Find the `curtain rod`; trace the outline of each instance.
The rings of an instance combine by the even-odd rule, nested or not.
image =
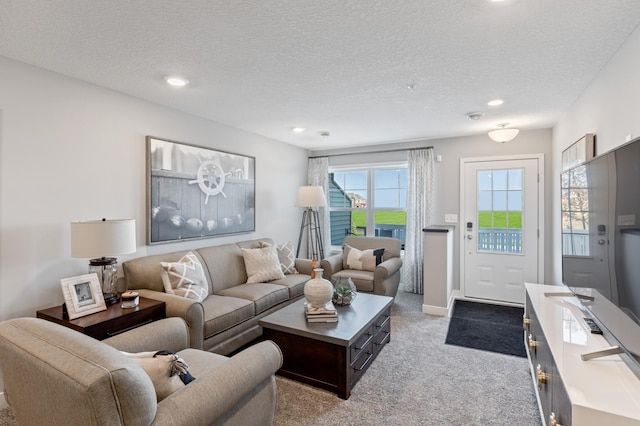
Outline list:
[[[386,150],[370,151],[356,152],[336,154],[321,155],[313,156],[309,156],[308,159],[313,159],[327,157],[332,157],[346,155],[354,155],[371,154],[388,153],[392,152],[409,151],[424,149],[433,149],[433,146],[425,146],[427,147],[405,148],[392,149]]]

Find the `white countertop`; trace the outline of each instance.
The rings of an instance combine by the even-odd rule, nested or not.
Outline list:
[[[581,360],[581,354],[607,349],[612,346],[603,336],[590,333],[583,319],[585,315],[581,310],[581,303],[575,296],[561,297],[546,297],[545,292],[570,292],[566,287],[537,284],[526,284],[526,288],[539,321],[572,404],[573,425],[640,425],[640,379],[630,369],[619,355],[612,355],[587,361]]]

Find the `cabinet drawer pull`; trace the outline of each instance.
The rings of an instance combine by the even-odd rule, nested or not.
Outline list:
[[[552,412],[549,417],[549,426],[562,426],[561,424],[557,423],[557,421],[556,416],[554,412]]]
[[[535,340],[534,340],[532,335],[530,334],[529,333],[528,339],[528,343],[530,350],[534,350],[538,346],[538,342]]]
[[[537,379],[538,389],[542,390],[542,385],[543,383],[547,383],[548,378],[547,374],[543,372],[540,364],[538,364],[536,369],[537,375]]]
[[[364,371],[373,358],[373,353],[369,352],[366,352],[367,357],[365,361],[363,362],[361,366],[357,367],[356,368],[354,365],[353,370],[358,371]]]

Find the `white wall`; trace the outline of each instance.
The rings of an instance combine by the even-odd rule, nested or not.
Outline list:
[[[301,212],[294,204],[297,187],[306,183],[308,151],[102,88],[0,57],[0,254],[0,320],[21,316],[35,316],[36,310],[63,302],[59,279],[86,273],[89,259],[72,259],[70,255],[69,223],[74,220],[109,218],[136,218],[138,249],[135,254],[120,257],[119,261],[151,254],[262,237],[272,237],[278,242],[297,241]],[[152,246],[145,246],[145,196],[146,192],[145,135],[151,135],[256,157],[256,233]]]
[[[460,169],[459,162],[460,158],[485,157],[543,153],[545,157],[545,205],[550,213],[552,191],[550,186],[551,178],[551,129],[538,130],[523,131],[511,142],[503,144],[494,143],[486,134],[465,137],[417,141],[388,145],[377,145],[364,148],[318,151],[314,151],[310,155],[333,155],[348,152],[363,152],[367,150],[405,149],[419,147],[434,146],[434,155],[442,155],[442,162],[435,162],[434,179],[435,184],[434,205],[434,224],[444,224],[444,215],[450,213],[458,214],[460,221]],[[380,154],[342,155],[330,158],[330,164],[357,164],[361,163],[406,160],[406,151]],[[551,263],[551,241],[550,214],[546,213],[545,218],[546,228],[543,232],[545,236],[545,277],[550,276],[552,270]],[[460,223],[458,223],[454,232],[454,272],[453,281],[455,290],[460,288],[459,277],[459,237]]]
[[[601,154],[625,143],[629,134],[633,138],[640,136],[640,53],[640,26],[632,34],[560,120],[553,129],[553,178],[552,187],[554,191],[552,212],[553,224],[553,274],[551,283],[561,283],[561,240],[560,217],[560,188],[561,152],[587,133],[594,133],[596,137],[596,155]]]

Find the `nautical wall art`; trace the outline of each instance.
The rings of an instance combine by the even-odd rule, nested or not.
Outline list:
[[[147,136],[147,244],[154,244],[220,236],[229,234],[251,232],[255,230],[255,158],[164,139]]]

